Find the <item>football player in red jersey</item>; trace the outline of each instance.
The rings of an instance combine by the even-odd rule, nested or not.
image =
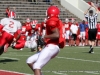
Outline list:
[[[86,25],[85,34],[85,44],[86,46],[89,45],[88,42],[88,29],[89,31],[88,25]],[[87,21],[86,24],[88,24]]]
[[[97,40],[96,45],[99,46],[100,44],[100,22],[98,22],[97,25]]]
[[[27,29],[26,29],[28,32],[27,40],[29,40],[31,35],[32,35],[31,31],[32,32],[31,22],[30,18],[27,18],[26,21],[25,25]]]
[[[46,19],[45,17],[44,22],[41,23],[42,29],[42,36],[43,38],[46,32],[45,27],[46,29],[46,23],[45,25],[47,18]]]
[[[26,40],[26,38],[28,34],[28,32],[26,31],[26,26],[23,24],[23,25],[20,31],[18,31],[14,34],[14,39],[16,39],[17,35],[20,34],[20,38],[18,39],[18,41],[12,44],[12,46],[14,49],[21,49],[21,48],[24,48],[24,44]],[[21,34],[20,33],[21,33]]]
[[[69,45],[69,41],[70,33],[70,29],[71,23],[70,23],[68,18],[66,18],[65,21],[64,25],[65,27],[65,34],[66,42],[67,44],[65,45]]]
[[[4,52],[5,48],[7,49],[10,45],[12,43],[14,37],[14,34],[17,31],[21,29],[21,24],[20,21],[14,20],[15,17],[15,14],[13,14],[13,12],[11,12],[9,13],[9,16],[8,16],[9,18],[3,18],[3,19],[1,19],[1,21],[0,21],[0,34],[2,34],[0,38],[0,56]],[[6,45],[6,48],[5,45]],[[19,36],[19,35],[18,35]],[[7,45],[6,44],[7,44]]]
[[[34,73],[34,75],[42,75],[41,70],[41,68],[49,62],[49,60],[51,60],[53,58],[59,53],[61,47],[62,48],[63,48],[65,44],[65,40],[64,31],[63,23],[59,19],[60,9],[59,11],[58,7],[54,6],[50,6],[47,10],[47,16],[48,18],[46,22],[46,35],[44,37],[46,44],[45,48],[41,50],[42,51],[33,55],[27,59],[27,63]]]
[[[14,40],[15,39],[17,34],[21,33],[21,35],[18,41],[13,44],[12,46],[14,49],[18,49],[25,48],[23,47],[29,48],[33,51],[34,48],[38,46],[37,45],[35,35],[33,38],[32,36],[30,40],[26,40],[28,33],[27,34],[27,29],[25,25],[23,25],[20,32],[16,32],[15,36]],[[33,25],[33,23],[31,23],[32,28],[35,30],[36,25]],[[35,33],[36,32],[32,33],[35,34]]]

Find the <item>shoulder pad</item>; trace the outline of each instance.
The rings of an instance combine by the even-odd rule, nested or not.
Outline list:
[[[47,22],[47,26],[56,26],[57,24],[57,22],[52,20],[50,20]]]

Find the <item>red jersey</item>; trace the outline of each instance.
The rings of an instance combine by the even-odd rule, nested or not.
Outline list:
[[[97,32],[100,32],[100,24],[97,24]]]
[[[46,24],[43,22],[41,23],[42,29],[45,29],[46,28]]]
[[[68,23],[64,23],[65,29],[66,30],[70,30],[71,23],[69,21]]]
[[[29,23],[25,23],[26,29],[28,31],[28,35],[31,36],[32,34],[32,27],[30,21]]]
[[[42,28],[41,24],[37,24],[34,30],[36,31],[38,35],[42,35]]]
[[[59,45],[60,48],[63,48],[65,44],[65,40],[64,33],[65,32],[63,27],[63,23],[57,18],[56,17],[52,17],[48,19],[46,23],[46,35],[48,35],[52,34],[52,30],[56,28],[60,29],[59,30],[60,37],[58,38],[60,39],[51,40],[53,39],[46,39],[46,44],[52,44]]]
[[[21,35],[19,39],[20,40],[26,40],[26,26],[22,26],[21,30],[19,30],[14,34],[14,38],[17,38],[18,34],[22,34]]]
[[[21,33],[20,41],[21,40],[26,40],[27,32],[26,28],[27,30],[26,26],[22,26]]]

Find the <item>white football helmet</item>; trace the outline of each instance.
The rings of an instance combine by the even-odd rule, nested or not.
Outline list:
[[[68,17],[67,19],[66,17],[65,22],[68,23],[69,21]]]
[[[31,21],[30,18],[27,18],[26,21],[28,23]]]

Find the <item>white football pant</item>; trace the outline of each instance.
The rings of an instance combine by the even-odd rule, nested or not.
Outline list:
[[[27,59],[26,63],[29,64],[34,62],[33,67],[33,69],[40,69],[45,65],[47,64],[45,63],[48,63],[50,59],[54,58],[59,52],[60,50],[58,46],[59,45],[48,44],[42,51],[35,54],[31,56]]]
[[[26,41],[25,43],[25,47],[28,48],[32,48],[33,49],[37,47],[37,44],[35,40],[33,41]]]

